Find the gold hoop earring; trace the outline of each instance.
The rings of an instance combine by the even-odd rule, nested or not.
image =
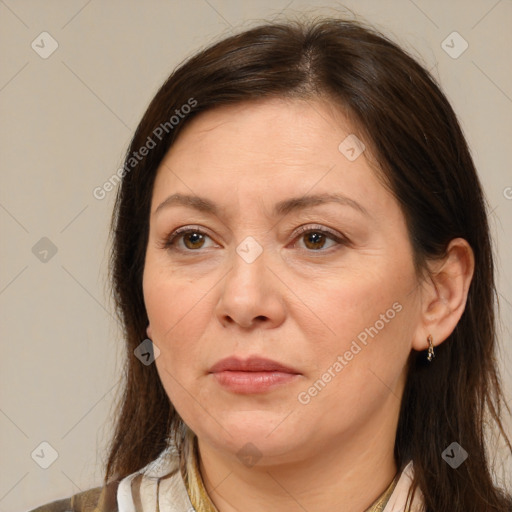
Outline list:
[[[429,363],[432,362],[432,361],[435,356],[434,350],[433,341],[432,335],[429,334],[427,338],[428,343],[429,343],[427,359]]]

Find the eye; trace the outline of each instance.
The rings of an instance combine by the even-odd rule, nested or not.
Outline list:
[[[338,234],[321,226],[303,226],[298,230],[297,237],[304,241],[304,245],[306,246],[306,250],[316,252],[327,252],[321,250],[325,248],[326,241],[330,240],[334,242],[334,245],[347,245],[347,241],[345,238]]]
[[[203,230],[190,226],[186,226],[176,230],[167,237],[166,238],[162,246],[163,248],[173,250],[173,249],[180,250],[184,252],[192,252],[198,249],[202,249],[207,238],[212,239]],[[180,246],[179,241],[183,241],[183,245]]]
[[[208,248],[205,244],[206,239],[212,240],[210,236],[203,230],[193,226],[186,226],[178,229],[165,238],[161,248],[171,250],[175,250],[185,252],[197,252],[201,249]],[[296,234],[295,241],[299,238],[304,239],[305,250],[309,252],[324,252],[326,242],[330,240],[334,245],[347,245],[348,241],[342,236],[333,231],[320,226],[301,226]]]

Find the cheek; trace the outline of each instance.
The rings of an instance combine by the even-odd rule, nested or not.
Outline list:
[[[343,344],[348,343],[366,328],[373,326],[386,311],[391,310],[388,315],[390,317],[394,315],[393,304],[400,298],[401,293],[397,286],[381,276],[372,275],[369,271],[357,274],[352,272],[348,273],[341,278],[325,281],[323,288],[318,290],[312,295],[310,287],[307,295],[305,290],[301,293],[312,303],[311,308],[317,316],[316,325],[324,334],[319,340],[325,339],[326,332],[331,341],[337,340],[340,346],[336,347],[341,349]]]
[[[195,341],[201,338],[211,317],[211,299],[202,287],[188,278],[177,275],[167,270],[156,269],[148,266],[144,274],[143,286],[145,304],[151,328],[153,342],[157,345],[160,351],[160,355],[156,360],[157,369],[168,393],[174,393],[174,388],[188,383],[203,369],[201,365],[202,347]]]
[[[390,303],[387,297],[382,300],[374,300],[362,310],[348,303],[345,310],[341,309],[333,325],[337,335],[332,342],[314,345],[314,352],[310,354],[310,359],[316,361],[315,367],[308,377],[308,381],[299,390],[296,400],[301,404],[304,422],[315,422],[325,417],[325,412],[329,411],[329,426],[333,431],[362,428],[365,423],[371,421],[372,416],[387,403],[386,407],[399,407],[402,382],[404,375],[406,362],[410,352],[409,327],[405,305],[400,302]],[[384,315],[385,320],[381,320],[380,314]]]
[[[400,278],[387,272],[373,273],[370,270],[364,274],[348,276],[325,288],[323,295],[318,295],[315,310],[322,321],[314,323],[321,332],[315,332],[312,326],[303,322],[303,329],[307,329],[309,343],[310,359],[316,361],[310,376],[313,381],[330,371],[336,375],[329,387],[333,390],[338,387],[357,396],[364,390],[373,395],[372,382],[378,386],[385,387],[379,379],[391,386],[401,374],[410,352],[415,313],[414,294],[409,293],[414,286],[414,275],[403,272]],[[329,380],[329,373],[324,379]]]
[[[194,316],[194,309],[199,304],[204,293],[190,280],[177,275],[166,267],[153,265],[150,259],[146,264],[143,280],[143,290],[145,306],[154,337],[162,342],[177,330],[183,328],[183,324],[194,325],[190,317]]]

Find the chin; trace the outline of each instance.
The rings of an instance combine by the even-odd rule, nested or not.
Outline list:
[[[215,422],[202,423],[196,430],[191,423],[191,428],[202,441],[210,445],[217,451],[231,454],[239,459],[256,457],[259,463],[273,463],[289,461],[292,455],[295,459],[303,446],[308,444],[304,431],[290,417],[286,419],[286,414],[269,413],[262,411],[238,411],[222,416],[221,426]]]

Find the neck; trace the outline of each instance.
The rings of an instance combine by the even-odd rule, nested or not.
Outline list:
[[[210,445],[199,440],[200,470],[206,490],[219,512],[254,512],[273,509],[302,512],[309,510],[320,512],[330,512],[341,509],[347,512],[360,512],[371,506],[387,488],[398,472],[393,453],[395,428],[385,425],[385,421],[375,428],[376,423],[359,428],[349,439],[341,437],[322,446],[315,445],[314,453],[307,457],[281,464],[259,463],[251,467],[244,466],[236,457],[217,451]]]

